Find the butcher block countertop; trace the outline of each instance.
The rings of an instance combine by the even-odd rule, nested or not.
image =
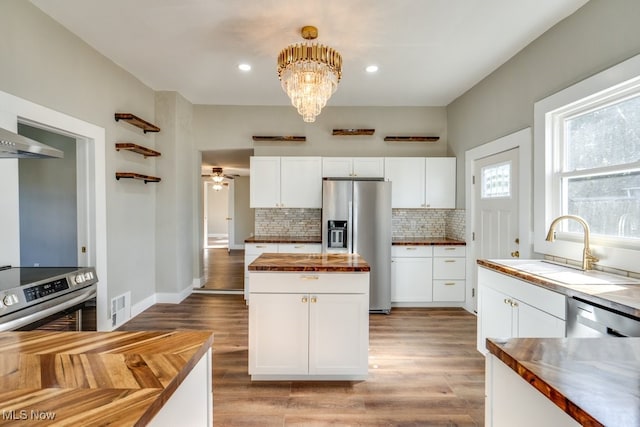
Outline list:
[[[3,415],[0,419],[0,424],[28,421],[25,425],[105,425],[123,426],[146,425],[162,407],[197,363],[213,345],[213,333],[200,331],[132,332],[62,332],[33,331],[29,332],[0,332],[0,409]]]
[[[276,253],[267,253],[261,255],[248,266],[248,270],[254,272],[266,271],[277,272],[370,272],[370,265],[363,258],[357,254],[298,254]]]
[[[576,297],[636,317],[640,317],[640,281],[636,279],[614,275],[610,275],[597,271],[584,272],[567,267],[561,268],[540,260],[489,260],[481,259],[476,261],[478,265],[528,282],[565,295],[569,297]],[[562,282],[568,273],[572,283]],[[563,269],[555,272],[555,269]]]
[[[245,239],[245,243],[273,243],[294,244],[298,244],[307,243],[311,244],[316,243],[318,244],[322,243],[322,238],[319,236],[252,236]]]
[[[392,241],[392,245],[413,246],[462,246],[466,245],[466,242],[458,240],[446,238],[428,237],[421,238],[419,237],[412,237],[410,238],[394,238]]]
[[[640,338],[513,338],[506,340],[487,339],[488,350],[566,413],[584,426],[640,426],[640,396],[638,386],[640,382]]]

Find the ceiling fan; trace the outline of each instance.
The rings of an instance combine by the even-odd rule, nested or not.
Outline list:
[[[222,182],[226,177],[226,179],[233,180],[234,178],[240,176],[236,174],[232,175],[226,174],[223,173],[223,168],[221,167],[213,167],[211,173],[209,174],[203,174],[200,176],[205,177],[209,177],[215,182]]]

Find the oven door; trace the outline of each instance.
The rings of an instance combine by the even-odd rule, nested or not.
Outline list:
[[[95,284],[69,294],[49,300],[43,303],[28,307],[22,310],[0,317],[0,331],[8,331],[19,330],[23,331],[39,329],[76,331],[77,330],[96,330],[96,301],[97,287]]]

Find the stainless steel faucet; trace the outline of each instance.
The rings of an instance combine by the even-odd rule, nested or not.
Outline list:
[[[547,241],[552,242],[555,240],[555,230],[557,223],[564,219],[571,219],[577,221],[583,226],[584,232],[584,245],[582,263],[582,270],[591,270],[594,263],[599,261],[599,259],[591,254],[590,245],[590,229],[586,221],[581,217],[574,215],[564,215],[554,219],[551,224],[548,232],[546,238]]]

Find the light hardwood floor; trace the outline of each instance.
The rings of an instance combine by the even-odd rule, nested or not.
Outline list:
[[[252,382],[247,373],[248,349],[248,310],[241,295],[193,294],[180,304],[157,304],[124,325],[121,330],[190,329],[206,329],[215,332],[213,351],[214,426],[452,426],[482,426],[484,417],[484,359],[475,349],[476,317],[461,309],[393,309],[391,315],[370,315],[370,347],[369,380],[358,382]]]

